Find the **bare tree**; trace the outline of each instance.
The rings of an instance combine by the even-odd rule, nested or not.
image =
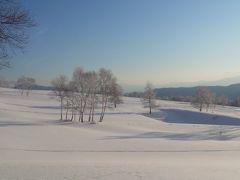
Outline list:
[[[21,76],[20,79],[19,77],[16,83],[15,88],[19,89],[21,91],[21,95],[23,95],[25,90],[27,96],[29,95],[30,91],[36,83],[35,79],[30,77]]]
[[[30,14],[28,11],[22,8],[18,0],[0,0],[0,69],[11,67],[8,58],[11,51],[13,52],[14,49],[18,49],[23,50],[24,47],[28,41],[28,37],[26,33],[28,28],[32,27],[36,24],[34,24]]]
[[[69,103],[68,109],[70,105],[71,111],[71,119],[70,119],[71,121],[75,120],[75,112],[77,108],[76,103],[76,87],[73,81],[70,81],[68,85],[67,98],[67,100]],[[67,118],[67,115],[66,116]]]
[[[217,104],[224,106],[227,106],[229,103],[228,97],[224,96],[221,96],[217,97]]]
[[[18,79],[15,85],[15,88],[19,89],[19,90],[22,96],[24,94],[25,86],[24,87],[25,81],[25,77],[24,76],[19,78]]]
[[[101,110],[99,122],[102,122],[105,114],[106,109],[108,105],[109,99],[111,95],[111,90],[112,82],[114,78],[112,72],[103,68],[102,67],[99,71],[99,81],[98,79],[99,85],[99,93],[101,97],[100,98]]]
[[[209,90],[207,87],[198,87],[195,98],[194,99],[192,103],[192,105],[196,108],[198,108],[200,112],[204,109],[202,108],[206,108],[206,110],[207,112],[211,104],[213,104],[214,100],[214,96]]]
[[[233,106],[240,107],[240,97],[237,97],[232,103]]]
[[[78,69],[77,67],[73,73],[73,75],[72,80],[75,85],[75,88],[77,93],[75,99],[76,97],[76,102],[77,108],[79,112],[79,121],[83,122],[84,118],[84,114],[87,104],[87,102],[89,94],[89,90],[88,85],[86,72],[81,68],[79,66]]]
[[[95,109],[98,102],[97,91],[98,93],[98,76],[96,72],[92,71],[90,72],[89,72],[85,74],[86,78],[86,80],[88,83],[87,87],[88,91],[87,90],[88,96],[87,95],[88,99],[88,103],[89,113],[89,117],[88,121],[92,123],[94,123],[94,121]]]
[[[112,80],[111,88],[111,92],[110,103],[111,101],[116,109],[117,105],[118,104],[124,103],[123,102],[123,101],[121,97],[122,95],[122,89],[120,85],[118,84],[117,83],[116,78]]]
[[[145,87],[145,88],[142,99],[142,104],[143,102],[144,107],[149,108],[149,114],[153,113],[152,112],[152,109],[157,107],[157,104],[155,98],[156,97],[153,86],[152,84],[148,82]]]
[[[52,84],[54,89],[53,89],[55,96],[57,96],[58,97],[60,101],[61,111],[61,120],[63,120],[63,108],[64,98],[66,97],[68,89],[68,80],[66,76],[64,75],[60,75],[59,77],[55,78],[52,82]]]

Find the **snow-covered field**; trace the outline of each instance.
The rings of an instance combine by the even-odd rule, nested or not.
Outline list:
[[[143,109],[139,99],[131,98],[124,98],[124,103],[116,109],[107,112],[103,123],[91,124],[72,123],[59,121],[59,104],[56,100],[49,97],[49,92],[39,91],[32,92],[29,97],[21,96],[17,90],[7,89],[0,89],[0,179],[13,180],[17,179],[22,180],[54,180],[97,179],[120,180],[124,179],[131,180],[139,179],[174,180],[240,180],[240,109],[230,107],[217,107],[214,112],[200,113],[188,104],[165,101],[159,101],[162,110],[155,110],[151,118],[146,114],[147,110]]]

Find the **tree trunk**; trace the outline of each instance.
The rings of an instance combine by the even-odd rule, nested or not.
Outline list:
[[[72,111],[71,117],[71,121],[73,121],[73,113]]]
[[[103,116],[104,102],[104,96],[102,94],[102,99],[101,110],[99,122],[102,122]]]
[[[85,101],[83,106],[82,109],[81,121],[83,124],[84,114],[86,106],[86,101]]]
[[[83,123],[84,115],[83,113],[85,112],[82,112],[81,117],[81,123]]]
[[[81,119],[82,114],[80,109],[79,114],[79,121],[80,123]]]
[[[99,122],[102,122],[105,114],[106,106],[106,101],[103,109],[103,112],[101,118]]]
[[[73,107],[73,101],[72,104],[71,111],[72,109],[71,117],[71,121],[73,121],[74,108]]]
[[[68,110],[69,110],[67,106],[66,113],[66,121],[68,118]]]
[[[91,120],[92,111],[92,107],[91,105],[90,109],[88,122],[92,121]]]
[[[79,123],[80,121],[83,122],[83,104],[82,100],[83,102],[82,98],[80,101],[80,105],[79,110],[80,108],[79,113]]]
[[[61,96],[61,120],[64,118],[62,117],[63,115],[63,98]]]
[[[150,95],[148,99],[149,103],[149,114],[151,114],[151,99]]]
[[[92,122],[94,122],[94,112],[95,108],[93,104],[92,115]]]

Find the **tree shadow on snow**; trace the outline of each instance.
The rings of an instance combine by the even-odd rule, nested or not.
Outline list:
[[[216,127],[218,128],[213,128],[209,130],[193,132],[149,132],[132,135],[126,136],[112,136],[105,138],[105,140],[110,139],[161,139],[176,140],[191,141],[210,140],[225,141],[234,139],[240,137],[240,127]]]
[[[2,127],[17,126],[15,127],[31,126],[44,126],[61,125],[67,125],[72,124],[72,122],[68,120],[42,120],[30,122],[24,121],[12,121],[0,120],[0,128]]]
[[[13,121],[0,121],[0,127],[15,126],[32,126],[37,124],[34,123],[25,122]]]
[[[60,106],[29,106],[30,108],[43,109],[60,109]]]
[[[162,109],[157,112],[153,112],[151,115],[147,114],[142,114],[142,115],[158,120],[168,123],[185,124],[191,124],[214,125],[218,126],[209,126],[208,130],[201,131],[183,132],[149,132],[138,134],[127,136],[111,136],[104,139],[150,139],[159,138],[173,140],[183,140],[187,141],[196,140],[218,140],[222,141],[240,138],[240,118],[236,118],[222,115],[211,114],[178,109]]]
[[[128,115],[137,114],[135,112],[105,112],[106,115]],[[99,112],[98,114],[100,114]]]
[[[227,116],[214,114],[199,112],[191,111],[187,110],[175,109],[161,109],[161,110],[157,112],[153,112],[152,115],[146,114],[142,114],[145,116],[156,119],[156,120],[160,120],[167,123],[171,123],[190,124],[196,124],[215,125],[219,125],[236,126],[240,126],[240,118],[238,118]]]

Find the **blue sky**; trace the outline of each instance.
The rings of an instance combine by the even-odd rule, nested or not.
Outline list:
[[[40,84],[49,84],[52,78],[60,74],[66,74],[70,76],[75,67],[80,66],[90,70],[104,67],[112,70],[122,85],[141,86],[150,81],[156,86],[172,83],[216,80],[228,77],[240,75],[240,10],[240,1],[214,0],[87,0],[83,1],[79,0],[22,0],[23,5],[31,11],[38,26],[31,30],[29,43],[23,54],[17,52],[11,60],[13,68],[4,70],[0,73],[7,78],[14,79],[21,75],[34,76]]]

